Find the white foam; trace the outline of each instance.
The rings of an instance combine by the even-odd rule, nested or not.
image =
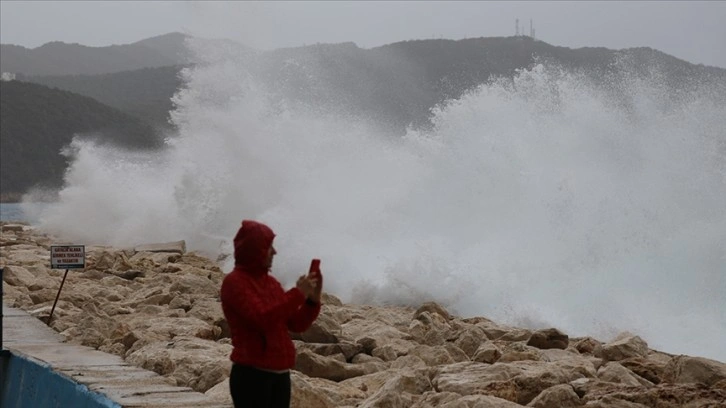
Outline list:
[[[628,108],[585,78],[544,64],[520,73],[513,81],[500,81],[481,88],[435,111],[433,132],[410,131],[402,140],[378,134],[370,124],[352,115],[326,114],[314,108],[270,103],[267,91],[246,74],[242,60],[217,55],[185,73],[186,87],[176,97],[174,119],[181,130],[163,154],[136,154],[76,141],[74,158],[58,203],[42,215],[41,226],[82,242],[124,245],[186,238],[189,249],[229,252],[229,242],[244,217],[264,221],[277,232],[275,273],[288,285],[307,268],[310,257],[322,258],[327,288],[348,301],[410,304],[435,299],[462,315],[483,315],[504,323],[536,327],[556,326],[574,336],[591,335],[605,340],[625,329],[640,335],[655,349],[726,360],[726,194],[726,108],[719,93],[725,85],[706,81],[675,100],[666,100],[661,79],[628,77],[617,86],[627,91]]]

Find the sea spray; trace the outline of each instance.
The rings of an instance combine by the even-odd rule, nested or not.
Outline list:
[[[186,238],[189,248],[213,254],[230,252],[229,241],[244,217],[265,221],[277,232],[275,272],[288,287],[314,257],[321,259],[327,289],[347,301],[410,304],[436,299],[461,315],[482,315],[504,323],[535,328],[554,326],[574,336],[591,335],[605,340],[624,329],[640,335],[656,349],[726,360],[726,272],[726,183],[724,138],[726,115],[721,82],[698,81],[674,97],[658,75],[630,75],[625,69],[611,86],[549,64],[537,65],[509,79],[495,80],[433,110],[431,131],[411,129],[404,137],[392,138],[356,113],[330,112],[276,95],[248,69],[249,54],[207,53],[207,58],[183,72],[186,86],[175,97],[173,117],[179,131],[162,154],[134,153],[75,140],[70,151],[73,158],[57,203],[42,214],[41,227],[81,243],[125,245]]]

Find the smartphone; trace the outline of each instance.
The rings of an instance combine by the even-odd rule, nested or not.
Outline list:
[[[320,259],[312,259],[309,271],[309,274],[316,277],[320,276],[321,271],[320,270]]]

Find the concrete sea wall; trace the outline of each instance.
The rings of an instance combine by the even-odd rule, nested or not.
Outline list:
[[[0,401],[0,406],[6,408],[120,408],[121,406],[103,395],[89,390],[87,386],[77,383],[71,379],[54,371],[49,365],[25,355],[3,350],[0,365],[0,378],[2,378]]]

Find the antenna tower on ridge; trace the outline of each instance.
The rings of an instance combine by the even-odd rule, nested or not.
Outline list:
[[[519,30],[519,18],[515,19],[515,36],[519,36],[520,35]]]

